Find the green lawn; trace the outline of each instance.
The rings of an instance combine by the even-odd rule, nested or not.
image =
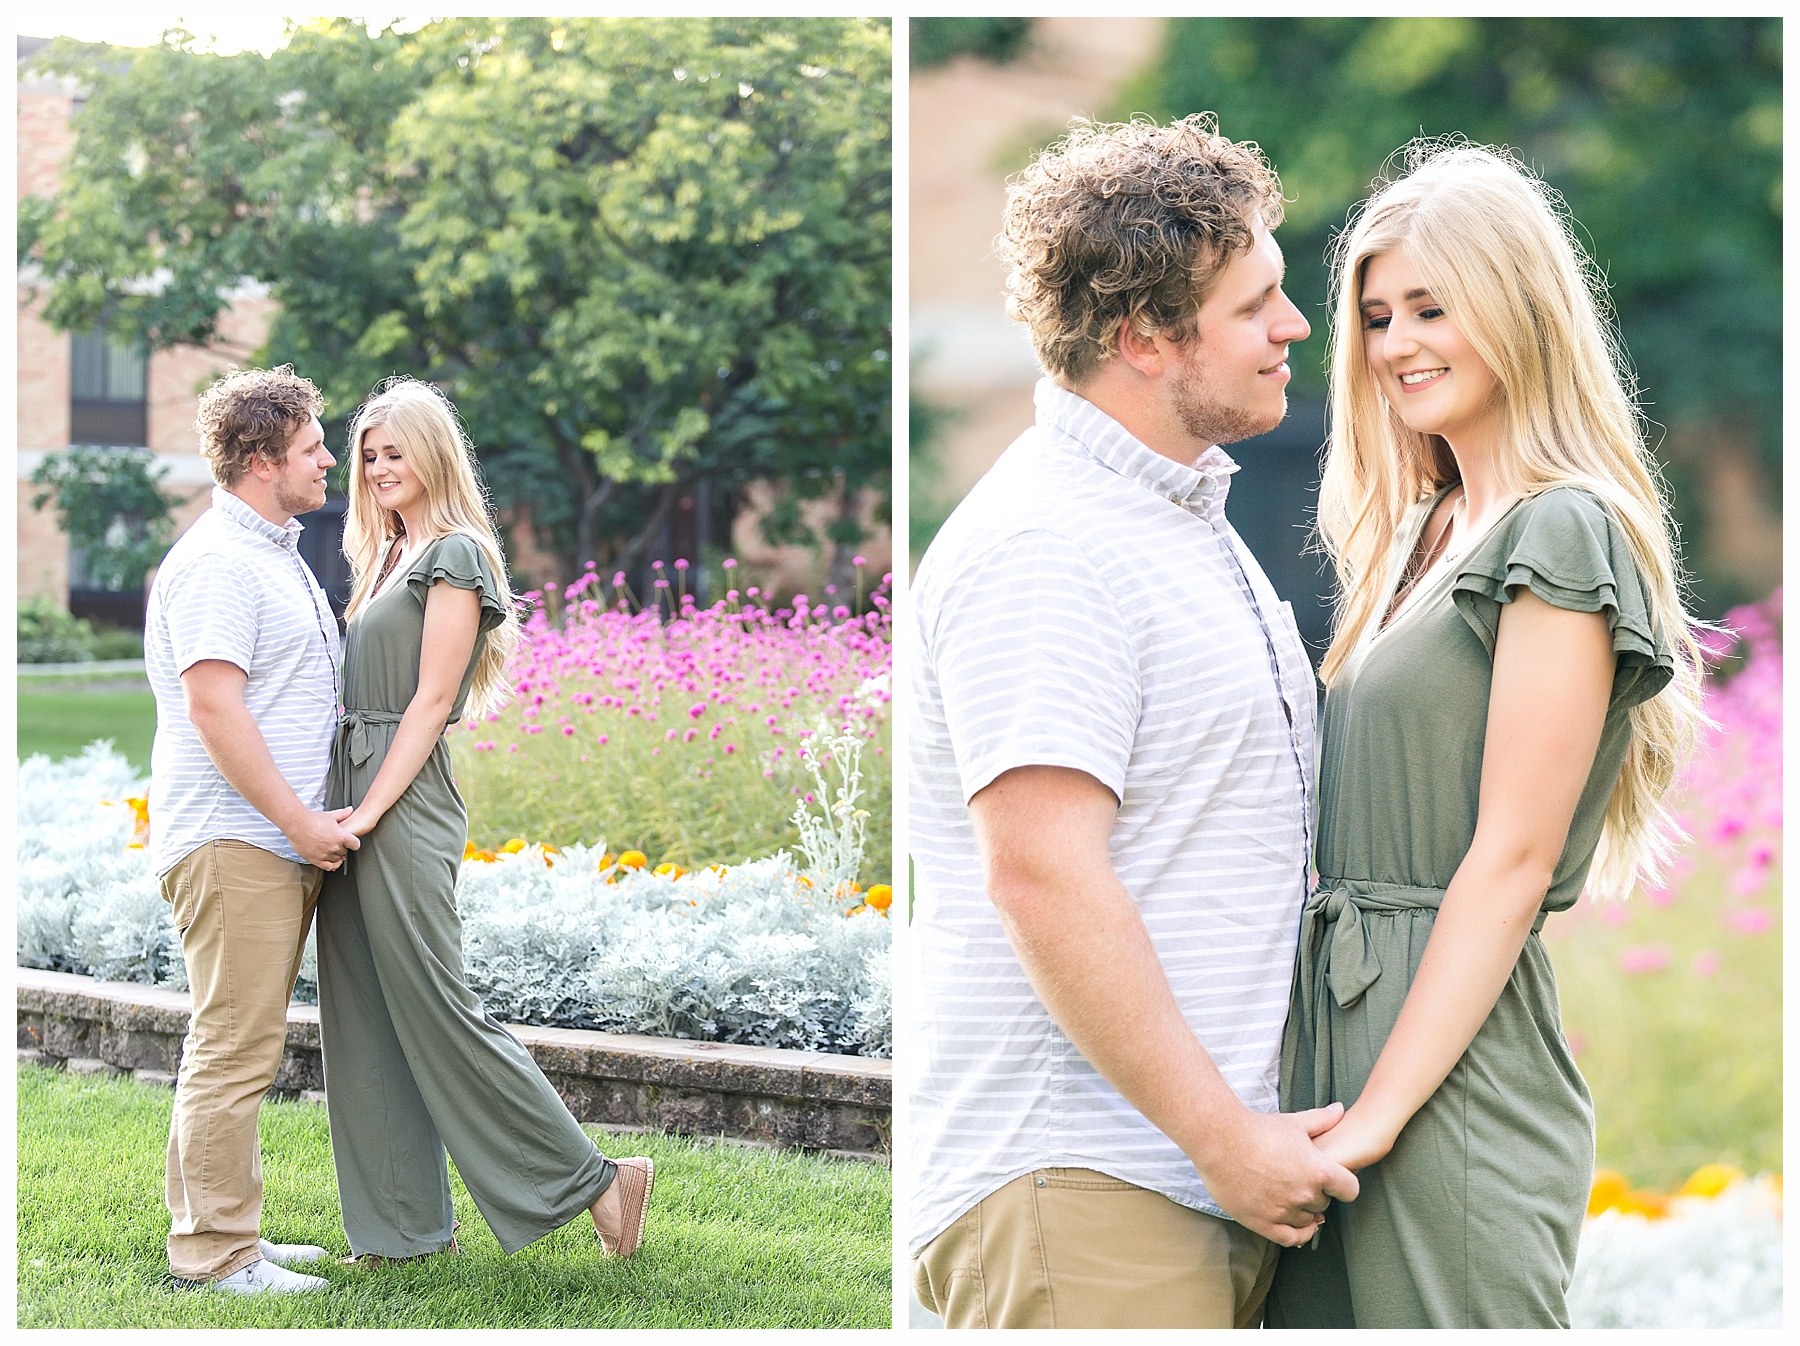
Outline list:
[[[1555,967],[1565,1026],[1595,1100],[1599,1165],[1619,1171],[1638,1187],[1671,1192],[1702,1163],[1724,1161],[1753,1173],[1782,1171],[1782,938],[1779,917],[1767,931],[1748,935],[1728,927],[1723,914],[1742,904],[1725,898],[1723,874],[1713,870],[1693,877],[1673,903],[1659,908],[1639,894],[1609,916],[1586,905],[1549,919],[1544,934]],[[1620,954],[1629,951],[1666,951],[1666,967],[1634,973],[1623,970]],[[1778,913],[1780,903],[1764,897],[1757,905]],[[1780,875],[1775,874],[1771,892],[1780,893]]]
[[[128,1079],[82,1078],[33,1067],[18,1068],[18,1322],[24,1328],[217,1327],[587,1327],[883,1327],[890,1323],[890,1181],[881,1165],[660,1136],[595,1137],[608,1152],[649,1154],[658,1164],[645,1248],[623,1263],[603,1260],[585,1216],[510,1258],[502,1254],[459,1181],[453,1180],[463,1253],[375,1271],[329,1264],[330,1291],[251,1300],[168,1288],[164,1245],[169,1220],[162,1203],[164,1152],[172,1094]],[[266,1197],[262,1232],[281,1241],[317,1243],[344,1255],[324,1108],[310,1103],[265,1103],[261,1128]]]
[[[54,690],[34,690],[31,679],[21,678],[18,696],[18,758],[41,752],[56,760],[79,754],[91,741],[111,737],[122,754],[138,769],[148,774],[155,726],[154,698],[147,687],[142,690],[85,691],[68,682],[53,682]]]

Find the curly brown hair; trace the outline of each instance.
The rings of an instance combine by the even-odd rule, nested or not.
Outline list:
[[[997,251],[1010,268],[1008,313],[1026,325],[1040,360],[1050,374],[1077,385],[1114,354],[1120,321],[1129,320],[1136,331],[1185,342],[1195,337],[1198,307],[1230,259],[1251,247],[1255,218],[1273,230],[1284,216],[1279,180],[1257,145],[1219,136],[1214,114],[1200,112],[1162,126],[1146,118],[1110,124],[1078,120],[1069,134],[1008,180],[1008,199]]]
[[[200,440],[200,450],[220,486],[235,486],[257,457],[275,465],[281,463],[295,434],[313,417],[322,414],[324,403],[320,390],[309,380],[296,374],[290,364],[271,369],[229,369],[200,398],[195,424]]]

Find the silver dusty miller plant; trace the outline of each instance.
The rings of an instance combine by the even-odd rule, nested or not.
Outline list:
[[[815,794],[823,812],[815,814],[804,799],[796,805],[792,821],[799,835],[798,846],[807,861],[804,872],[818,893],[835,897],[856,881],[863,863],[868,810],[856,807],[862,793],[860,759],[863,739],[854,734],[833,735],[828,725],[821,721],[812,735],[800,741],[797,753],[816,784]]]

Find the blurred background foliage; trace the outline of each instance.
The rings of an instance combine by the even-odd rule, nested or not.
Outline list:
[[[1001,63],[1011,60],[1020,53],[1029,37],[1031,19],[1017,17],[941,17],[913,19],[910,24],[910,65],[916,69],[940,65],[959,55],[967,54],[980,59]]]
[[[19,206],[19,255],[48,285],[46,316],[56,326],[141,338],[153,349],[209,340],[235,289],[258,281],[281,306],[260,362],[290,362],[324,387],[334,436],[376,380],[401,371],[446,385],[481,450],[498,505],[526,505],[538,540],[570,579],[587,560],[627,567],[680,493],[702,478],[733,489],[759,479],[781,485],[765,535],[854,549],[864,530],[848,507],[815,538],[799,512],[803,499],[891,494],[891,27],[885,19],[442,19],[406,35],[339,20],[312,20],[271,56],[200,54],[179,30],[157,47],[129,51],[59,39],[33,59],[35,68],[74,77],[85,90],[63,191]]]
[[[1328,242],[1394,151],[1414,136],[1460,134],[1474,141],[1509,145],[1562,194],[1607,282],[1686,536],[1699,535],[1711,456],[1739,447],[1756,461],[1773,510],[1779,510],[1782,392],[1782,26],[1779,18],[1314,18],[1181,18],[1170,22],[1162,55],[1127,91],[1115,114],[1146,112],[1163,119],[1203,110],[1217,112],[1224,135],[1258,142],[1277,167],[1290,204],[1280,238],[1289,265],[1287,290],[1313,320],[1316,334],[1293,362],[1295,399],[1323,400]],[[1697,598],[1708,615],[1763,594],[1698,563]]]

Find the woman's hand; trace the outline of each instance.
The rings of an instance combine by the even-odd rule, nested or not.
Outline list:
[[[1336,1125],[1314,1138],[1314,1145],[1329,1158],[1354,1172],[1382,1159],[1390,1152],[1396,1137],[1390,1128],[1375,1120],[1372,1112],[1359,1104],[1350,1108]]]
[[[380,814],[359,807],[351,811],[350,815],[340,824],[347,830],[359,837],[364,836],[373,830],[380,820]]]

